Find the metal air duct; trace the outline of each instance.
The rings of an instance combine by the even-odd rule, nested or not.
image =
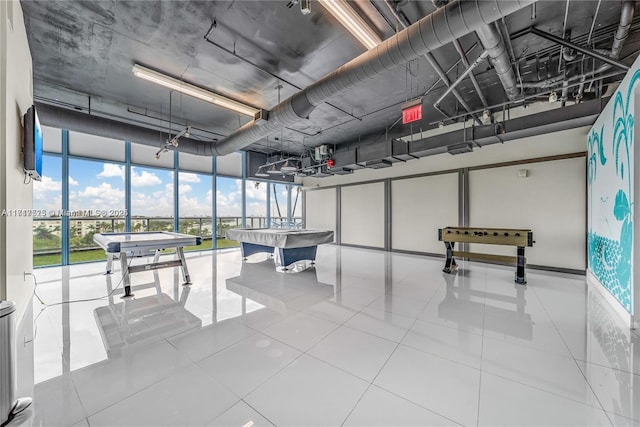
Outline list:
[[[270,111],[269,121],[257,127],[253,122],[246,124],[219,143],[211,146],[206,154],[215,155],[224,155],[241,149],[277,131],[283,127],[291,125],[307,117],[321,103],[335,96],[345,93],[363,83],[373,79],[398,66],[406,63],[468,34],[480,30],[495,21],[535,2],[537,0],[512,0],[508,1],[494,0],[452,2],[430,14],[361,55],[345,64],[296,94],[277,105]],[[488,42],[484,48],[492,49],[497,57],[505,57],[510,70],[510,64],[504,48]],[[499,64],[494,64],[496,69],[500,68],[504,80],[509,78],[508,70]],[[507,89],[514,94],[518,94],[512,70],[513,89]]]
[[[475,31],[478,37],[485,50],[489,52],[490,61],[494,68],[510,101],[514,100],[517,96],[519,92],[515,76],[505,44],[494,26],[489,24],[481,26]]]

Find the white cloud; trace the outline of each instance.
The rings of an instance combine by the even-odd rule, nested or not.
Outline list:
[[[87,209],[102,209],[106,210],[113,209],[119,209],[124,207],[124,190],[119,188],[115,188],[109,183],[103,182],[96,186],[89,186],[79,191],[74,191],[69,194],[70,207],[72,210]]]
[[[132,169],[131,178],[131,182],[132,186],[140,187],[144,187],[157,185],[162,184],[162,180],[158,176],[153,173],[148,172],[143,170],[139,175],[135,170]]]
[[[241,208],[240,203],[236,202],[234,197],[228,197],[222,193],[218,190],[216,193],[216,197],[217,215],[220,217],[237,216],[241,216]],[[233,196],[232,192],[229,196]]]
[[[33,185],[34,195],[37,192],[41,193],[49,191],[61,191],[61,182],[53,180],[51,177],[46,176],[42,176],[41,181],[34,181],[34,187]]]
[[[71,186],[75,186],[79,185],[78,181],[77,181],[70,176],[69,177],[69,185]]]
[[[201,181],[199,176],[196,174],[192,173],[180,172],[179,175],[179,181],[181,182],[198,183]]]
[[[109,163],[103,163],[103,171],[98,174],[97,177],[104,178],[115,177],[119,177],[124,179],[124,166],[120,166],[115,164]]]

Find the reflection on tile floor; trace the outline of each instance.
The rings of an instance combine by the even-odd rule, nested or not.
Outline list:
[[[270,258],[259,253],[243,263],[238,250],[188,254],[192,286],[182,286],[178,269],[168,269],[132,274],[135,299],[121,300],[121,272],[105,277],[103,262],[36,270],[39,297],[49,305],[64,300],[92,300],[45,308],[34,300],[36,323],[34,404],[27,416],[11,425],[64,426],[208,425],[213,426],[326,426],[527,425],[640,425],[640,338],[619,323],[605,302],[585,285],[584,277],[529,271],[527,287],[513,284],[513,269],[464,262],[455,276],[442,274],[442,259],[326,245],[320,247],[316,266],[297,273],[277,273]]]

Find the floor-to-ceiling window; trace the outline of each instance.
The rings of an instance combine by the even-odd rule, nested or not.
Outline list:
[[[244,179],[244,154],[237,153],[215,158],[170,152],[156,156],[158,148],[69,131],[44,127],[44,168],[42,181],[34,184],[34,208],[43,214],[35,216],[33,230],[35,266],[54,265],[106,259],[104,252],[93,243],[93,234],[108,232],[177,231],[203,237],[203,244],[189,249],[198,250],[214,248],[236,247],[239,243],[226,240],[226,230],[239,227],[258,228],[273,226],[292,227],[300,215],[302,202],[294,185]]]
[[[187,250],[199,250],[212,248],[212,238],[213,228],[212,213],[213,209],[212,198],[212,175],[207,175],[188,172],[179,172],[178,178],[179,184],[178,190],[179,198],[179,233],[201,236],[203,240],[201,245],[196,247],[188,247]]]
[[[303,202],[302,198],[303,196],[302,187],[298,185],[291,185],[291,194],[292,206],[291,210],[292,214],[291,223],[294,228],[302,228],[302,208]]]
[[[62,235],[62,157],[54,155],[43,155],[43,173],[41,181],[35,181],[33,185],[33,206],[35,214],[33,220],[33,266],[57,265],[61,263]]]
[[[67,185],[68,203],[68,259],[69,263],[85,262],[105,259],[106,255],[93,240],[94,234],[107,232],[124,231],[126,215],[125,202],[125,141],[117,140],[70,131],[67,133],[68,149],[68,177],[62,182]]]
[[[238,242],[226,239],[226,230],[233,228],[238,228],[242,227],[242,180],[237,178],[231,178],[218,176],[216,179],[216,187],[217,191],[216,198],[217,226],[217,247],[221,248],[238,246]]]
[[[69,162],[69,177],[68,181],[69,189],[69,262],[74,263],[106,259],[105,251],[93,242],[93,234],[111,232],[124,231],[126,213],[125,209],[124,166],[108,162],[71,158]]]
[[[244,226],[243,217],[243,164],[244,156],[240,153],[233,153],[224,156],[216,157],[216,215],[217,247],[222,248],[238,246],[238,242],[226,240],[226,231],[230,228],[238,228]]]
[[[267,220],[267,188],[270,184],[266,182],[246,180],[246,197],[245,201],[246,211],[246,228],[263,228],[268,227]]]
[[[289,228],[289,223],[287,214],[288,210],[288,184],[282,184],[270,183],[271,187],[271,201],[270,205],[271,213],[271,226],[275,228]]]
[[[138,166],[131,166],[131,225],[132,231],[174,231],[174,188],[172,171]]]

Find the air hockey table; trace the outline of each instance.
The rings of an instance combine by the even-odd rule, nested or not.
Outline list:
[[[200,245],[202,241],[201,237],[184,234],[169,232],[119,232],[117,233],[102,233],[94,235],[94,242],[104,249],[107,255],[106,274],[111,274],[113,259],[119,257],[121,263],[125,292],[124,297],[132,297],[130,286],[130,274],[135,272],[155,270],[161,268],[180,266],[186,284],[191,284],[183,249],[186,246]],[[130,265],[127,257],[138,257],[154,254],[152,263],[140,265]],[[175,248],[179,260],[174,260],[159,262],[161,250]]]
[[[335,233],[331,231],[304,229],[275,229],[263,228],[261,229],[229,229],[226,233],[227,239],[238,241],[241,245],[242,257],[246,260],[249,255],[262,252],[271,253],[275,252],[284,271],[288,270],[288,266],[298,261],[305,260],[315,261],[318,245],[333,242]]]

